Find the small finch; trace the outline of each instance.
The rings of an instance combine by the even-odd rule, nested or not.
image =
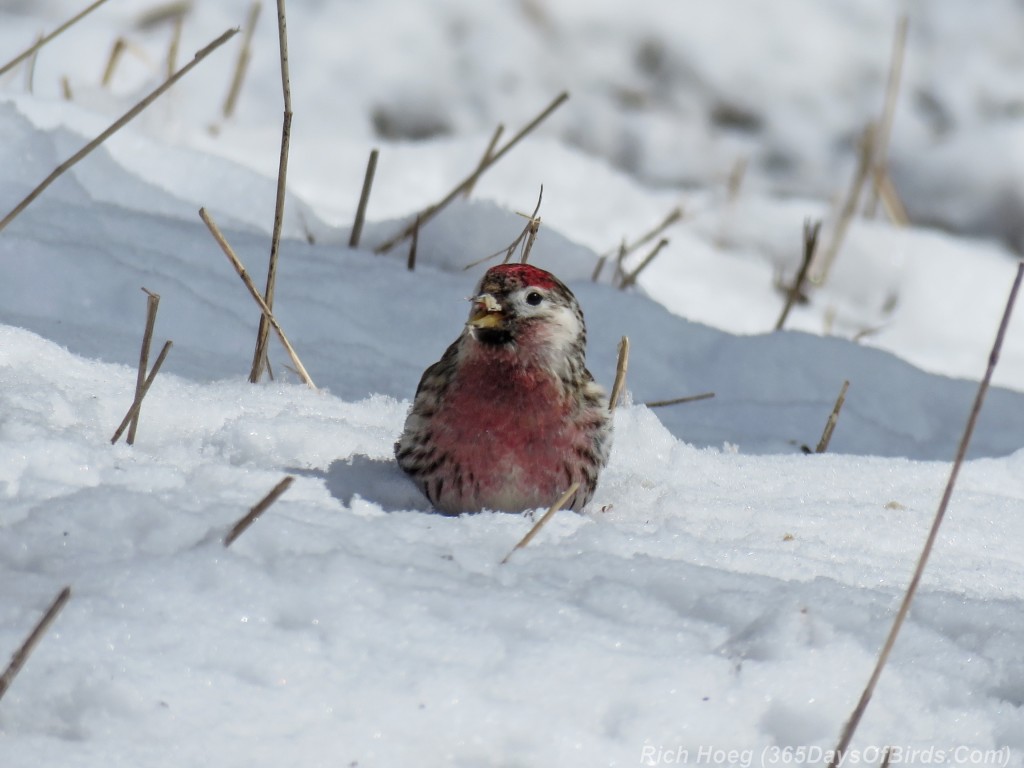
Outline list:
[[[576,481],[581,485],[566,505],[579,512],[593,495],[600,472],[607,462],[611,443],[611,420],[605,395],[585,366],[586,329],[582,312],[572,292],[551,273],[527,264],[507,264],[489,268],[477,288],[466,327],[438,361],[424,371],[402,434],[394,446],[398,464],[414,480],[436,509],[449,515],[485,509],[516,512],[549,506]]]

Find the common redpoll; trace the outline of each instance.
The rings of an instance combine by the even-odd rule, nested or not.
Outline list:
[[[466,327],[438,361],[424,371],[402,434],[394,446],[397,461],[439,511],[450,514],[486,509],[515,512],[549,506],[577,480],[580,486],[566,506],[578,511],[592,498],[600,471],[607,463],[611,443],[611,421],[604,393],[585,366],[586,331],[582,312],[572,292],[551,273],[527,264],[508,264],[490,268],[478,285]]]

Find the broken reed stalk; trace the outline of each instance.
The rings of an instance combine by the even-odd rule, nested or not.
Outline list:
[[[481,162],[473,172],[459,183],[445,198],[420,212],[421,224],[426,224],[469,186],[475,183],[482,174],[497,162],[569,98],[568,92],[563,92],[555,99],[536,117],[486,160]],[[383,254],[389,251],[396,245],[409,237],[415,224],[415,221],[405,227],[389,239],[378,245],[374,250],[376,254]]]
[[[531,217],[526,227],[527,236],[525,244],[523,248],[520,263],[527,263],[534,243],[539,231],[541,223],[541,218],[536,216],[536,210]],[[541,187],[541,195],[543,191],[543,187]],[[538,211],[540,203],[538,200]]]
[[[109,85],[126,48],[127,44],[123,37],[118,37],[115,41],[110,52],[101,80],[101,87],[107,88]]]
[[[887,173],[888,149],[904,59],[908,27],[908,16],[904,13],[897,22],[894,38],[883,110],[878,123],[878,132],[873,154],[872,171],[873,181],[865,211],[865,217],[874,218],[881,193],[881,184]]]
[[[285,348],[298,374],[305,384],[312,389],[317,389],[309,375],[270,308],[257,288],[240,260],[216,224],[204,208],[200,208],[199,214],[220,247],[234,267],[239,276],[262,311],[263,316],[274,330]]]
[[[14,58],[9,61],[0,68],[0,77],[26,59],[34,55],[38,50],[97,8],[108,0],[97,0],[85,9],[69,19],[50,33],[39,38],[34,44]]]
[[[503,262],[507,264],[511,259],[516,248],[526,239],[521,260],[521,263],[526,263],[542,219],[537,215],[542,204],[543,192],[543,185],[541,185],[538,200],[533,213],[528,216],[520,212],[516,214],[528,219],[527,223],[524,228],[508,246],[466,265],[462,270],[465,271],[480,265],[498,256],[504,251],[505,255]]]
[[[707,392],[700,394],[665,400],[644,402],[644,406],[651,408],[665,407],[679,404],[683,404],[708,399],[715,398],[715,392]]]
[[[618,346],[618,355],[617,359],[616,372],[609,400],[608,406],[609,412],[614,412],[617,406],[624,387],[628,365],[630,344],[628,336],[622,336]]]
[[[273,308],[277,266],[284,211],[292,113],[287,41],[287,28],[285,10],[285,0],[277,0],[280,63],[284,108],[273,228],[266,286],[263,297],[268,307]],[[263,370],[267,364],[268,315],[264,315],[260,320],[249,381],[256,384],[262,376]]]
[[[38,643],[68,601],[71,595],[71,586],[65,586],[58,594],[42,617],[19,648],[13,655],[10,662],[0,678],[0,699],[2,699],[12,682],[24,665]]]
[[[141,112],[211,53],[237,33],[238,29],[230,29],[194,55],[193,60],[181,68],[124,114],[110,126],[71,157],[62,163],[0,221],[0,232],[38,197],[48,186]]]
[[[370,153],[365,173],[363,183],[349,242],[349,247],[354,249],[358,247],[364,224],[367,206],[375,175],[380,150],[374,148]]]
[[[862,190],[870,170],[873,157],[876,131],[874,125],[869,123],[863,132],[858,165],[845,201],[837,221],[828,246],[822,256],[820,267],[816,269],[816,274],[811,278],[813,282],[820,285],[826,281],[836,256],[842,244],[850,223],[855,215]]]
[[[147,315],[140,356],[135,395],[135,401],[141,400],[143,388],[148,371],[150,348],[160,299],[159,295],[142,288],[147,295]],[[131,420],[126,441],[130,445],[134,444],[138,423],[140,411],[137,411]]]
[[[250,509],[248,513],[237,521],[225,536],[222,542],[224,547],[228,547],[258,519],[290,486],[294,482],[294,477],[289,475],[280,481],[263,499]]]
[[[886,640],[880,652],[873,672],[860,698],[843,730],[828,768],[837,768],[839,762],[846,752],[867,707],[914,598],[947,508],[997,362],[1024,273],[1024,260],[1020,260],[1014,280],[989,358],[986,371],[981,381],[957,451],[947,483],[932,525],[910,582]]]
[[[838,420],[839,414],[844,404],[847,391],[850,383],[848,380],[844,380],[842,387],[828,419],[822,435],[816,447],[815,452],[819,454],[826,452]]]
[[[152,369],[147,376],[141,388],[137,393],[132,405],[121,422],[111,439],[111,444],[116,444],[130,423],[137,418],[144,398],[147,394],[169,351],[173,344],[169,339],[164,344]]]
[[[233,115],[251,57],[251,45],[262,4],[259,0],[254,0],[250,7],[242,42],[229,90],[222,108],[223,119],[228,119]]]
[[[804,286],[816,249],[821,227],[821,220],[812,223],[808,218],[804,223],[803,236],[803,255],[801,264],[791,287],[788,289],[785,304],[775,325],[775,331],[782,330],[792,308],[798,299],[803,293]]]
[[[411,239],[410,248],[407,261],[407,267],[408,271],[414,271],[417,254],[419,234],[420,217],[418,214],[416,220],[416,225],[413,230]]]
[[[501,565],[506,564],[514,552],[527,546],[530,542],[547,522],[553,517],[556,512],[560,510],[577,491],[580,485],[579,481],[575,481],[531,528],[527,533],[509,552],[500,562]]]
[[[543,185],[540,186],[538,199],[533,212],[528,218],[527,223],[517,239],[513,243],[509,248],[505,260],[505,264],[509,261],[515,248],[525,237],[526,241],[523,247],[520,263],[526,263],[527,262],[541,223],[541,219],[538,215],[542,203],[543,195]]]
[[[623,277],[620,283],[619,288],[623,290],[634,285],[639,275],[659,254],[663,248],[669,244],[668,238],[662,238],[652,250],[640,263],[634,270]]]
[[[477,168],[480,169],[488,163],[493,155],[496,146],[504,130],[504,125],[499,123],[496,128],[484,153]],[[467,198],[471,195],[476,183],[476,179],[472,179],[474,180],[466,186],[463,191],[463,196]]]

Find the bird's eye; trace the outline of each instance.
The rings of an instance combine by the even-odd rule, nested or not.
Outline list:
[[[540,304],[542,302],[543,298],[541,294],[535,291],[529,293],[526,297],[526,302],[531,305],[535,306]]]

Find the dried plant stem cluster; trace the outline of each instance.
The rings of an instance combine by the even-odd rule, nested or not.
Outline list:
[[[0,232],[4,229],[60,176],[89,154],[107,139],[134,118],[203,60],[237,33],[237,28],[226,32],[195,54],[193,60],[178,70],[101,133],[59,166],[39,184],[0,221]]]
[[[682,219],[684,214],[682,207],[675,207],[657,224],[630,244],[624,239],[616,251],[609,252],[600,256],[591,277],[593,282],[598,281],[610,257],[615,254],[615,269],[612,279],[613,283],[624,289],[634,284],[640,274],[654,259],[669,242],[667,238],[661,238],[654,247],[641,261],[638,266],[628,273],[625,270],[624,263],[627,257],[662,234],[668,228]]]
[[[287,352],[297,372],[304,382],[312,389],[316,388],[312,380],[274,315],[272,310],[252,280],[244,266],[212,218],[205,209],[200,209],[199,214],[214,238],[233,266],[261,310],[269,326],[273,328]]]
[[[890,219],[899,226],[907,223],[906,210],[899,198],[888,172],[888,149],[899,88],[908,28],[908,19],[903,15],[897,22],[890,64],[888,83],[880,117],[866,125],[860,141],[858,164],[826,245],[820,254],[816,256],[810,278],[817,285],[826,282],[853,219],[857,214],[864,188],[870,180],[869,197],[863,212],[869,217],[874,217],[879,200]]]
[[[160,295],[142,289],[147,295],[147,315],[140,356],[135,393],[132,405],[111,439],[112,445],[117,442],[127,426],[128,434],[126,441],[130,446],[134,444],[142,402],[149,390],[173,343],[169,340],[165,342],[152,369],[148,371],[148,363],[153,332],[160,299]]]
[[[374,250],[378,254],[387,253],[399,243],[409,238],[415,228],[426,224],[457,197],[473,186],[482,174],[499,160],[539,125],[569,98],[569,93],[563,92],[536,117],[519,131],[499,149],[484,157],[471,174],[456,185],[454,189],[440,201],[424,209],[417,214],[413,222],[403,228],[393,236],[376,246]]]
[[[97,0],[70,18],[51,32],[38,38],[34,44],[0,67],[0,76],[36,54],[40,49],[103,4],[108,0]]]
[[[506,247],[466,265],[463,269],[468,270],[478,266],[505,253],[503,263],[507,263],[511,260],[516,249],[522,246],[520,262],[525,264],[528,260],[542,220],[538,215],[543,200],[543,186],[542,184],[534,211],[529,215],[518,213],[527,219],[527,223],[517,237]],[[414,234],[418,228],[418,223]]]

